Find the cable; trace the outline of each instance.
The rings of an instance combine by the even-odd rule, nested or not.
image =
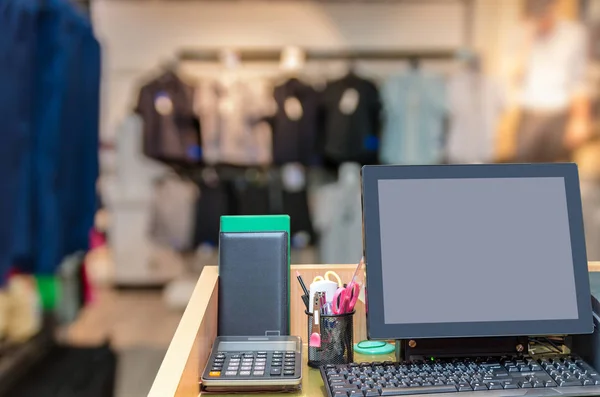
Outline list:
[[[531,340],[532,342],[543,346],[550,350],[550,352],[554,352],[559,354],[563,354],[563,350],[553,342],[550,338],[545,337],[543,338],[532,338]]]

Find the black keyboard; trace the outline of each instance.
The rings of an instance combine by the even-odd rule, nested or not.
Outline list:
[[[396,363],[392,362],[381,362],[341,365],[329,365],[321,367],[321,373],[329,396],[334,397],[360,396],[364,397],[395,396],[441,393],[454,393],[502,390],[506,393],[511,389],[523,394],[521,389],[532,389],[526,395],[535,395],[535,389],[544,389],[543,395],[554,395],[550,389],[557,388],[556,395],[570,395],[565,391],[572,391],[575,395],[600,394],[600,376],[598,372],[578,357],[555,355],[537,359],[528,356],[493,358],[453,359]]]

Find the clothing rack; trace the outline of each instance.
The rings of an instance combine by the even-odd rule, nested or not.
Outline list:
[[[442,49],[420,50],[386,49],[356,49],[334,50],[305,50],[306,61],[355,61],[359,60],[382,61],[394,61],[414,59],[425,60],[450,60],[454,58],[457,49],[447,48]],[[279,62],[281,58],[282,49],[243,49],[236,52],[241,62]],[[222,49],[185,49],[178,52],[176,57],[177,61],[210,62],[217,62],[221,59]]]

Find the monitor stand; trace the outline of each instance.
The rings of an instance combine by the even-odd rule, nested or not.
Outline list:
[[[516,336],[514,337],[472,338],[427,339],[401,340],[396,340],[396,361],[401,361],[430,359],[432,357],[440,358],[445,357],[470,357],[514,355],[527,354],[528,350],[528,337],[524,336]]]

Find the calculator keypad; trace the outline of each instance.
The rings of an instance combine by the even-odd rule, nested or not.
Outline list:
[[[208,376],[213,379],[220,378],[255,378],[294,377],[299,375],[300,369],[300,354],[293,351],[274,351],[270,352],[262,351],[254,352],[242,352],[238,353],[226,352],[218,352],[212,359],[209,369]]]

